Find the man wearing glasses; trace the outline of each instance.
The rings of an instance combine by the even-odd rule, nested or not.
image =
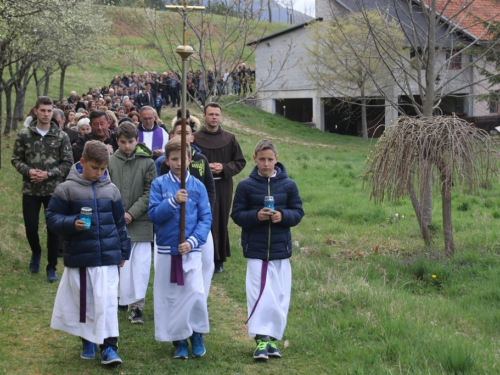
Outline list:
[[[153,153],[153,159],[155,160],[163,154],[165,146],[168,141],[169,136],[168,136],[167,132],[156,123],[155,118],[156,113],[155,109],[150,106],[145,106],[140,109],[140,122],[138,129],[139,142],[144,143]]]

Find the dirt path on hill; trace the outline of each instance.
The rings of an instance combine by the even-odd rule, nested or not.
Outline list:
[[[338,147],[336,146],[318,143],[303,142],[287,137],[279,137],[273,136],[265,132],[260,131],[256,131],[256,130],[245,126],[229,118],[225,117],[223,120],[223,124],[227,129],[227,127],[239,130],[239,131],[254,135],[258,135],[266,138],[266,139],[278,141],[281,143],[293,144],[305,146],[314,146],[318,147],[335,149]]]
[[[231,129],[235,129],[241,132],[247,133],[251,135],[256,135],[266,139],[277,141],[281,143],[293,144],[305,146],[319,147],[324,148],[336,149],[338,147],[331,145],[318,143],[302,142],[298,140],[287,137],[281,137],[273,136],[266,132],[261,131],[257,131],[254,129],[246,126],[228,117],[224,117],[222,123],[223,127],[229,130]],[[162,108],[162,115],[167,114],[171,116],[175,116],[178,108],[173,108],[169,106],[166,108]],[[195,116],[203,123],[202,113],[196,108],[189,106],[190,112]],[[167,127],[170,128],[170,123],[166,123]]]
[[[210,294],[208,302],[209,316],[214,317],[217,323],[213,322],[212,321],[211,330],[219,331],[218,334],[240,342],[249,342],[247,327],[245,323],[247,316],[246,306],[239,304],[227,295],[223,285],[219,285],[216,283],[211,283]]]

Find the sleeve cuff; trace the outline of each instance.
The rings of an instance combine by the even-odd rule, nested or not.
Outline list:
[[[178,204],[176,200],[175,201],[175,197],[173,197],[168,200],[168,201],[171,207],[175,209],[178,207]]]
[[[191,246],[191,250],[197,247],[198,247],[198,241],[194,236],[190,236],[187,240],[188,244],[189,242]]]

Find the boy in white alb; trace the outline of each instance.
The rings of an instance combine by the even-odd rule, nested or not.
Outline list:
[[[209,333],[209,323],[202,271],[202,264],[200,246],[205,243],[211,227],[212,217],[208,196],[205,186],[186,171],[185,189],[181,189],[180,179],[181,175],[181,160],[185,157],[187,167],[191,161],[191,148],[186,144],[186,155],[181,155],[181,138],[174,138],[165,146],[165,160],[170,168],[169,173],[154,180],[151,187],[148,213],[155,226],[156,242],[158,254],[154,280],[154,306],[155,338],[159,341],[173,341],[175,348],[174,358],[188,359],[188,338],[190,338],[193,357],[203,356],[206,352],[202,334]],[[185,239],[181,244],[180,237],[180,203],[185,203]]]
[[[124,212],[119,190],[110,181],[107,171],[109,151],[105,144],[96,140],[86,142],[80,162],[73,165],[66,181],[57,187],[46,211],[46,219],[49,227],[64,238],[64,270],[57,293],[50,327],[78,336],[82,338],[83,350],[80,356],[83,359],[94,359],[98,343],[101,348],[101,363],[105,365],[116,365],[122,362],[116,351],[119,332],[117,310],[118,270],[129,258],[131,247],[126,228]],[[79,217],[83,207],[92,208],[92,215],[90,227]]]
[[[153,239],[153,225],[147,213],[148,208],[151,183],[157,176],[156,169],[152,156],[152,152],[144,145],[138,142],[137,127],[130,122],[123,122],[117,129],[116,136],[119,149],[110,158],[108,169],[110,174],[111,181],[117,186],[120,191],[125,211],[125,218],[127,225],[127,231],[131,237],[132,247],[129,262],[126,262],[120,271],[119,300],[121,306],[131,305],[131,312],[129,318],[132,324],[144,324],[144,317],[142,311],[144,306],[149,280],[151,264],[151,243]]]
[[[276,147],[271,141],[263,140],[257,144],[253,158],[256,165],[248,178],[240,182],[236,190],[231,216],[235,223],[242,227],[241,242],[247,262],[246,286],[249,336],[255,338],[257,345],[253,355],[255,359],[266,360],[270,357],[281,357],[281,353],[277,347],[276,340],[281,340],[286,326],[291,293],[291,268],[289,260],[292,254],[292,245],[290,227],[297,225],[304,215],[301,199],[296,185],[287,175],[284,165],[279,163]],[[267,196],[274,197],[274,207],[264,207],[264,201]]]

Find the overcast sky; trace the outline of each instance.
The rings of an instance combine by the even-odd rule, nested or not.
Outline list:
[[[306,6],[308,11],[308,15],[309,15],[313,17],[315,16],[314,12],[315,0],[294,0],[294,9],[301,12],[304,12],[304,7]]]

